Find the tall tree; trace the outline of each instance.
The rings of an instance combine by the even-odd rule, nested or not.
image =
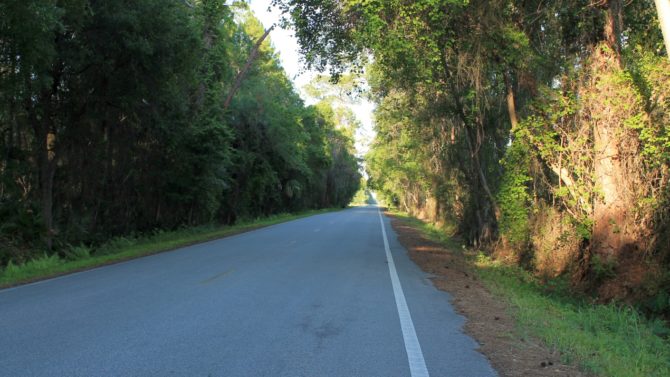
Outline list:
[[[396,1],[390,2],[277,0],[295,26],[308,63],[320,69],[346,70],[372,56],[372,92],[378,103],[377,122],[378,140],[368,158],[372,186],[385,191],[389,198],[411,211],[438,220],[452,218],[469,241],[485,246],[501,257],[547,273],[571,273],[606,298],[644,295],[641,287],[632,282],[634,271],[648,270],[652,280],[661,280],[662,272],[646,267],[665,260],[662,234],[667,227],[662,208],[668,200],[662,193],[667,184],[667,150],[663,88],[666,82],[659,56],[661,41],[653,2],[590,1]]]
[[[242,216],[256,216],[328,205],[344,205],[351,198],[348,179],[334,180],[327,186],[325,178],[333,168],[330,126],[314,109],[305,106],[283,71],[260,23],[250,15],[246,4],[215,0],[166,2],[158,0],[145,0],[128,3],[120,1],[49,1],[34,0],[0,2],[0,132],[0,266],[11,260],[19,264],[46,249],[53,253],[65,253],[69,245],[82,243],[95,246],[113,237],[198,224],[231,222]],[[331,191],[345,193],[331,202]],[[340,155],[353,159],[345,147]]]

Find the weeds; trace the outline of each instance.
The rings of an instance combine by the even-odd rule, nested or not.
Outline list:
[[[668,333],[668,328],[662,321],[645,319],[635,308],[614,304],[594,304],[585,299],[571,297],[567,290],[552,291],[551,295],[547,294],[544,284],[540,284],[532,275],[515,267],[504,266],[480,255],[475,264],[480,275],[492,291],[505,297],[512,303],[515,315],[521,328],[526,332],[543,340],[546,344],[559,350],[563,353],[565,361],[576,362],[587,371],[604,376],[670,376],[670,343],[661,336]]]
[[[65,253],[65,258],[70,261],[88,259],[91,255],[91,249],[84,245],[79,245],[81,246],[72,247],[67,251]]]
[[[670,327],[660,319],[648,319],[632,307],[618,304],[598,304],[585,297],[573,294],[564,278],[544,280],[519,267],[506,265],[485,255],[468,252],[466,258],[492,292],[506,299],[511,305],[513,314],[518,324],[519,332],[544,341],[547,345],[560,351],[564,362],[577,364],[586,371],[599,376],[626,377],[637,377],[670,376]],[[428,238],[445,245],[452,250],[465,250],[446,231],[402,214],[395,214],[420,231]]]
[[[24,277],[38,274],[44,271],[50,271],[62,264],[63,260],[58,257],[59,256],[55,254],[50,256],[44,255],[38,258],[32,259],[27,262],[20,265],[15,265],[10,261],[2,273],[1,281],[7,280],[10,281],[15,279],[20,280]]]
[[[149,255],[219,238],[271,225],[333,210],[325,209],[304,212],[297,214],[279,214],[263,218],[241,222],[232,226],[218,226],[210,225],[180,229],[173,231],[166,231],[158,230],[144,236],[116,237],[95,248],[90,248],[84,245],[72,247],[63,252],[63,259],[56,254],[35,259],[19,265],[14,264],[10,261],[4,269],[0,269],[0,287],[6,287],[100,266]]]

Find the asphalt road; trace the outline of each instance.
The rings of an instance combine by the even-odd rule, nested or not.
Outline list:
[[[496,376],[487,359],[476,351],[477,344],[462,332],[463,318],[453,312],[448,294],[435,289],[426,274],[410,261],[404,248],[399,244],[387,218],[383,218],[392,262],[388,263],[378,208],[370,206],[314,216],[169,252],[15,288],[0,290],[0,376],[405,376],[467,376]],[[391,265],[397,270],[401,299],[392,281]],[[404,301],[412,318],[408,319],[398,300]]]

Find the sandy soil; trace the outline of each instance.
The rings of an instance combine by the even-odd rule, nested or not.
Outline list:
[[[433,275],[433,283],[439,289],[449,292],[453,297],[452,302],[458,312],[467,318],[465,331],[480,343],[479,351],[487,357],[501,376],[586,376],[575,367],[562,364],[558,353],[549,349],[540,342],[521,335],[511,315],[511,308],[503,299],[493,296],[477,278],[461,253],[452,251],[423,237],[420,232],[401,220],[387,213],[392,219],[392,224],[401,244],[409,251],[411,259],[425,271]]]

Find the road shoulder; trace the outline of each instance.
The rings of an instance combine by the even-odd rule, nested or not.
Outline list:
[[[560,354],[549,349],[540,342],[520,333],[513,318],[511,306],[501,298],[496,297],[477,279],[476,275],[469,266],[462,252],[432,241],[423,236],[421,232],[406,221],[387,213],[400,243],[408,250],[410,258],[427,273],[433,275],[432,281],[437,288],[450,293],[455,309],[467,319],[464,330],[480,344],[479,351],[488,358],[493,366],[501,376],[584,376],[575,366],[562,364]]]

